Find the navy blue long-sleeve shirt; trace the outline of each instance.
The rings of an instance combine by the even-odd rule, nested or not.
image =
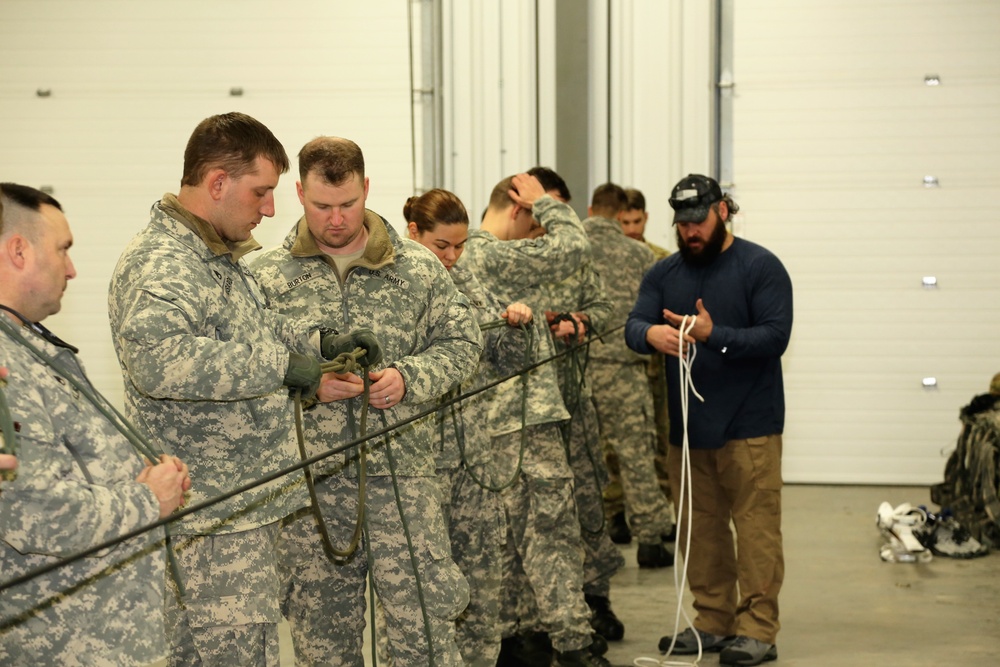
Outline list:
[[[651,325],[666,323],[661,313],[665,308],[679,315],[696,315],[696,302],[700,297],[714,324],[708,342],[699,343],[692,369],[693,384],[706,401],[690,396],[688,422],[690,447],[700,449],[721,448],[726,441],[783,433],[785,409],[781,357],[789,342],[793,316],[792,284],[785,268],[776,256],[760,245],[735,237],[731,246],[706,267],[688,265],[678,253],[661,260],[646,273],[625,330],[626,343],[639,354],[654,351],[645,338]],[[666,355],[671,444],[681,445],[684,433],[680,402],[679,360],[674,356]]]

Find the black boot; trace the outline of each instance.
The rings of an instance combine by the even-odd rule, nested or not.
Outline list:
[[[497,667],[550,667],[552,661],[553,651],[551,643],[547,633],[541,632],[531,632],[503,638],[497,662]]]
[[[617,544],[629,544],[632,540],[632,536],[624,512],[618,512],[608,519],[608,529],[609,535],[612,541]]]
[[[637,551],[637,561],[640,568],[656,568],[669,567],[674,564],[674,555],[660,542],[653,544],[639,544]]]
[[[590,623],[594,631],[609,641],[620,641],[624,635],[624,626],[612,610],[609,598],[595,595],[585,595],[585,600],[591,609],[591,616]]]
[[[595,632],[591,634],[592,642],[590,646],[588,647],[592,655],[597,656],[602,656],[606,654],[609,648],[607,641],[603,636]]]
[[[577,650],[561,652],[556,651],[554,665],[558,667],[611,667],[610,662],[601,656],[595,656],[586,648]]]

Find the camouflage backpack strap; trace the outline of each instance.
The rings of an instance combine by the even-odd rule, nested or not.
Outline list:
[[[998,479],[998,458],[1000,458],[1000,420],[995,412],[991,411],[978,416],[974,428],[974,438],[970,438],[970,465],[977,509],[981,512],[980,517],[983,528],[984,536],[996,545],[1000,545],[997,540],[1000,536],[1000,479]]]

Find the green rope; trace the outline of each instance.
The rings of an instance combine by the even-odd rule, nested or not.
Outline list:
[[[162,451],[157,451],[149,441],[122,415],[88,383],[79,382],[73,373],[67,372],[56,359],[39,348],[22,335],[19,330],[4,317],[0,317],[0,327],[14,342],[19,343],[44,364],[56,371],[84,396],[102,415],[106,417],[140,454],[150,461],[158,461]]]
[[[123,542],[150,531],[157,529],[291,474],[302,470],[306,467],[321,462],[334,455],[355,448],[361,443],[383,437],[392,431],[424,418],[453,403],[445,402],[421,411],[386,428],[376,430],[361,438],[336,446],[312,456],[308,459],[266,474],[257,479],[226,491],[199,503],[190,505],[173,513],[169,516],[139,528],[128,531],[117,537],[42,566],[6,581],[0,581],[0,592],[21,584],[60,568],[114,547]],[[489,390],[502,383],[568,355],[570,351],[562,351],[544,359],[539,360],[512,374],[499,378],[460,397],[464,399]],[[621,329],[625,325],[620,325],[592,337],[585,344],[591,344],[609,334]]]
[[[583,419],[587,413],[580,413],[586,384],[586,371],[589,365],[589,359],[591,331],[588,327],[583,328],[588,341],[583,344],[579,343],[579,322],[568,314],[560,314],[557,318],[572,322],[574,331],[569,343],[565,343],[568,349],[567,363],[569,367],[567,371],[566,385],[569,396],[567,403],[573,403],[567,406],[570,410],[571,419],[560,427],[568,460],[571,460],[570,445],[572,438],[574,424],[578,425],[584,434],[583,438],[586,454],[590,462],[594,485],[599,496],[603,497],[603,489],[598,466],[603,464],[603,459],[599,462],[589,444],[585,435],[587,425]],[[604,531],[606,524],[606,518],[601,511],[599,524],[594,529],[581,522],[581,529],[590,534],[597,535]],[[579,413],[581,419],[576,419]],[[601,338],[609,332],[605,332]]]
[[[0,317],[0,327],[11,339],[25,347],[30,353],[65,379],[85,397],[132,445],[135,450],[149,462],[159,461],[163,451],[158,452],[150,442],[112,405],[88,383],[83,383],[77,380],[74,374],[63,369],[55,358],[38,348],[20,333],[19,328],[15,327],[4,317]],[[172,534],[169,525],[162,520],[152,523],[148,530],[160,525],[164,527],[165,547],[168,567],[175,579],[182,604],[186,591],[172,545]],[[12,422],[8,425],[6,420],[10,420],[9,408],[3,398],[3,408],[0,412],[0,426],[4,433],[11,433],[11,442],[15,442],[15,430]],[[135,532],[137,536],[146,531]]]
[[[423,584],[407,519],[404,511],[398,484],[395,459],[389,442],[389,438],[385,436],[384,441],[391,480],[398,511],[407,545],[423,622],[428,648],[428,667],[432,667],[436,664],[429,616],[427,610],[423,588]],[[388,429],[387,421],[383,413],[381,417],[384,428]]]
[[[500,492],[510,487],[516,482],[520,475],[527,446],[527,434],[526,430],[527,410],[528,380],[527,372],[519,375],[521,387],[521,419],[520,440],[517,461],[514,472],[509,479],[499,485],[492,485],[476,476],[468,462],[465,451],[464,423],[459,424],[460,416],[455,406],[460,404],[462,399],[459,393],[448,407],[460,453],[461,463],[471,480],[480,487],[491,492]],[[518,326],[527,337],[524,357],[526,366],[530,363],[534,346],[534,328],[524,323]],[[503,318],[480,325],[480,330],[490,330],[509,325]],[[441,425],[440,434],[444,445],[444,418],[439,421]],[[459,386],[452,392],[460,392]]]
[[[338,549],[333,545],[315,488],[314,478],[310,466],[306,465],[303,470],[312,503],[313,512],[320,532],[324,548],[331,560],[348,558],[356,551],[360,542],[366,518],[365,514],[367,474],[367,444],[363,442],[359,448],[358,473],[358,504],[355,525],[346,549]],[[368,351],[358,346],[353,352],[345,352],[333,360],[321,365],[322,374],[331,372],[341,374],[359,371],[364,383],[362,398],[361,438],[367,434],[367,414],[369,406],[370,381],[366,366],[361,366],[357,360],[366,355]],[[301,462],[305,462],[309,459],[306,454],[302,414],[303,404],[301,388],[294,391],[295,423],[298,448]]]

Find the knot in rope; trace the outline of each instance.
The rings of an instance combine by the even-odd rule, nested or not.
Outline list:
[[[357,347],[351,352],[343,352],[334,359],[321,364],[321,370],[324,374],[329,373],[345,374],[359,371],[365,368],[357,361],[367,354],[367,350],[361,347]]]

